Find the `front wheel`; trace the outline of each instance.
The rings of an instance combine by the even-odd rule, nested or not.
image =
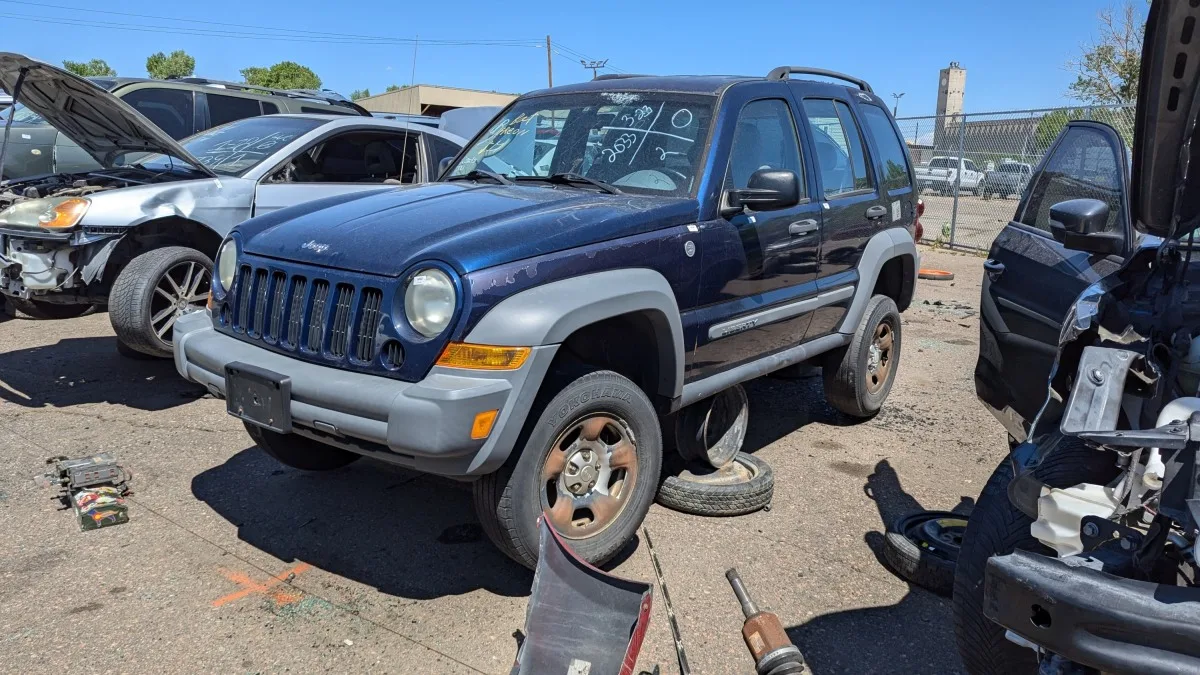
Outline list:
[[[1054,555],[1030,534],[1031,519],[1011,504],[1006,489],[1014,476],[1007,458],[1002,461],[985,486],[969,518],[955,566],[952,604],[956,639],[959,654],[970,675],[1005,675],[1038,672],[1037,658],[1032,650],[1009,641],[1005,636],[1006,629],[988,619],[983,610],[985,569],[989,558],[1022,550]],[[1050,488],[1067,488],[1081,483],[1106,484],[1119,473],[1112,455],[1088,447],[1078,439],[1060,436],[1056,431],[1043,442],[1057,444],[1033,474]]]
[[[129,262],[117,277],[109,298],[110,321],[118,339],[132,349],[147,355],[166,358],[172,355],[173,324],[182,314],[204,308],[210,294],[212,262],[204,253],[188,247],[170,246],[142,253]]]
[[[597,371],[572,380],[540,409],[533,410],[511,459],[501,469],[473,483],[475,508],[487,535],[503,552],[530,569],[536,567],[538,551],[537,517],[543,515],[578,555],[595,566],[611,560],[635,535],[654,498],[662,463],[661,432],[656,411],[645,393],[633,382],[612,371]]]

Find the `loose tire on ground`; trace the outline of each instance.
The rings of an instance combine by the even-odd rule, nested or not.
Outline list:
[[[129,262],[117,277],[109,297],[109,312],[111,324],[119,339],[129,347],[147,355],[166,358],[172,356],[171,327],[179,312],[168,312],[172,303],[155,290],[161,282],[173,293],[173,287],[163,279],[169,271],[176,284],[190,287],[182,290],[187,299],[189,309],[202,309],[207,299],[211,281],[212,262],[207,255],[189,247],[169,246],[142,253]],[[196,276],[187,276],[188,269],[201,276],[197,282]]]
[[[578,555],[597,567],[615,557],[635,535],[653,501],[662,465],[662,438],[657,412],[646,394],[632,381],[612,371],[595,371],[575,378],[551,373],[546,382],[567,382],[560,389],[553,385],[539,397],[508,462],[499,470],[473,482],[474,504],[484,532],[502,552],[529,568],[536,568],[538,545],[537,519],[544,514]],[[593,466],[593,474],[568,473],[582,462],[583,450],[588,450],[588,461],[597,461],[602,447],[609,471],[608,497],[620,503],[618,507],[600,497],[593,488],[581,487],[571,479],[596,475]],[[578,502],[560,495],[572,485],[587,493],[579,499],[597,499],[608,505],[602,512],[574,506]]]
[[[875,295],[869,302],[864,314],[864,319],[848,346],[830,353],[824,366],[824,389],[827,399],[832,406],[845,414],[862,418],[872,417],[879,411],[893,384],[900,361],[901,349],[901,318],[895,303],[889,296]],[[872,358],[878,357],[877,366],[872,369]]]
[[[923,511],[903,516],[890,526],[885,536],[883,547],[884,557],[893,570],[903,578],[926,589],[947,597],[952,594],[955,564],[959,552],[962,533],[967,524],[967,518],[961,514],[939,511]],[[935,528],[937,535],[924,529],[929,521],[941,526]]]
[[[343,467],[361,458],[361,455],[330,446],[296,434],[283,434],[262,428],[248,422],[244,422],[245,429],[257,445],[269,455],[287,466],[306,471],[327,471]]]
[[[704,465],[694,465],[664,479],[657,493],[657,501],[664,506],[685,513],[704,516],[737,516],[757,511],[770,505],[773,494],[774,479],[772,468],[765,461],[747,453],[738,453],[731,465],[721,469],[713,469]]]
[[[983,612],[984,573],[988,559],[994,555],[1005,555],[1019,549],[1054,554],[1030,534],[1031,519],[1011,504],[1006,493],[1013,474],[1006,458],[1000,464],[985,486],[972,512],[957,561],[952,602],[956,641],[961,659],[970,675],[1003,675],[1039,672],[1034,651],[1005,639],[1005,629],[988,619]],[[1044,442],[1059,445],[1034,472],[1036,477],[1050,487],[1066,488],[1081,483],[1106,484],[1119,473],[1112,455],[1088,447],[1077,439],[1063,436],[1055,432]]]
[[[954,279],[955,277],[954,273],[947,271],[928,268],[923,268],[918,271],[918,278],[926,280],[949,281]]]
[[[13,309],[31,319],[44,320],[57,320],[74,318],[82,316],[90,312],[94,309],[92,305],[84,304],[62,304],[14,298],[7,299]]]

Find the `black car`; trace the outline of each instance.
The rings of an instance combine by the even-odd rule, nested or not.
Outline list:
[[[960,654],[969,673],[1200,673],[1200,573],[1196,556],[1200,514],[1200,313],[1200,256],[1194,234],[1200,223],[1200,188],[1194,170],[1200,85],[1200,42],[1193,39],[1200,3],[1180,0],[1156,0],[1150,9],[1143,51],[1136,126],[1131,151],[1114,128],[1093,122],[1069,122],[1035,172],[1011,223],[998,235],[984,264],[980,352],[975,374],[978,397],[1002,421],[1010,436],[1010,451],[990,479],[971,514],[957,562],[954,590],[955,627]]]

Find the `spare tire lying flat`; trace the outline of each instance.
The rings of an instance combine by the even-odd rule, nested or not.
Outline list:
[[[771,467],[764,461],[746,453],[738,453],[727,466],[717,469],[693,463],[676,474],[667,476],[660,486],[656,499],[663,506],[685,513],[706,516],[733,516],[747,514],[767,507],[772,500],[774,479]]]
[[[883,551],[885,558],[895,573],[912,583],[944,596],[952,595],[956,563],[963,535],[968,523],[967,517],[957,513],[941,511],[922,511],[903,516],[890,526],[885,536]]]

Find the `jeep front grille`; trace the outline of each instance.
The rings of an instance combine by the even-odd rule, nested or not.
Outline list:
[[[383,292],[378,288],[360,287],[347,283],[332,285],[324,279],[310,279],[300,275],[289,275],[282,271],[244,265],[240,269],[233,289],[226,301],[232,311],[230,323],[233,331],[247,339],[262,340],[288,350],[302,349],[307,352],[321,353],[326,359],[341,360],[349,358],[361,363],[374,363],[378,356],[376,335],[383,312]]]

